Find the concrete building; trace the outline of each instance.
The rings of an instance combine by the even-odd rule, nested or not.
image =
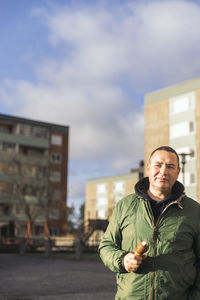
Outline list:
[[[51,235],[65,234],[67,227],[66,207],[68,162],[68,142],[69,128],[64,126],[0,114],[0,239],[6,239],[10,237],[21,237],[27,234],[27,224],[30,225],[29,230],[33,236],[38,236],[43,234],[44,230],[44,225],[47,224]]]
[[[96,224],[93,222],[91,223],[91,220],[96,220],[100,230],[96,230],[94,234],[91,238],[100,239],[103,233],[101,229],[101,225],[105,220],[109,220],[112,213],[113,209],[118,201],[127,195],[134,192],[134,186],[139,179],[143,176],[143,164],[141,167],[136,169],[132,169],[130,173],[126,174],[112,176],[93,179],[88,180],[86,183],[85,209],[84,218],[85,230],[86,232],[91,229],[91,233],[93,228],[89,228],[89,224]]]
[[[200,77],[186,82],[181,83],[150,93],[145,96],[145,164],[151,152],[157,147],[161,145],[169,145],[176,149],[178,154],[183,153],[187,154],[184,170],[180,173],[179,180],[184,183],[187,195],[199,201],[200,197],[200,128]],[[179,159],[183,159],[181,155]]]

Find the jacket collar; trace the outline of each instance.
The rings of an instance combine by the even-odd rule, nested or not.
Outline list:
[[[163,201],[171,202],[173,201],[177,201],[177,203],[181,203],[180,202],[185,195],[184,191],[184,187],[183,184],[178,181],[177,180],[172,188],[172,193],[164,200]],[[143,198],[151,200],[151,199],[148,194],[147,191],[149,188],[149,181],[148,177],[144,177],[136,183],[135,188],[135,193]]]

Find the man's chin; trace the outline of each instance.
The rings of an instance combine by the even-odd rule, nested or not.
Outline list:
[[[170,189],[169,182],[167,181],[163,181],[165,182],[157,182],[156,186],[157,184],[157,188],[158,187],[162,189]]]

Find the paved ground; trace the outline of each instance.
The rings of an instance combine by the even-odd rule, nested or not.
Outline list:
[[[115,282],[115,275],[104,267],[104,265],[99,261],[78,261],[59,259],[22,257],[17,254],[0,254],[0,300],[84,300],[110,300],[114,299],[116,287]]]

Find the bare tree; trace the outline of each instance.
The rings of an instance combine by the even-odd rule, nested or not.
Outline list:
[[[24,155],[16,154],[10,157],[10,160],[2,164],[1,168],[1,172],[7,177],[7,182],[9,183],[8,192],[15,197],[15,201],[14,205],[16,214],[23,214],[26,218],[27,222],[26,237],[31,239],[32,233],[32,226],[38,219],[42,219],[47,221],[47,212],[48,190],[48,169],[47,164],[39,163],[41,164],[36,164],[33,162],[33,158],[29,158],[24,159]]]

